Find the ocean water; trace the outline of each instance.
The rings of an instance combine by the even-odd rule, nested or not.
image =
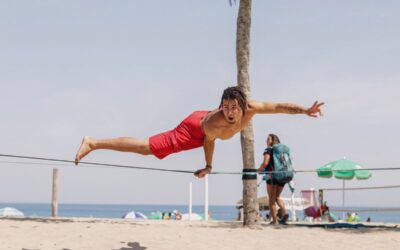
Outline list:
[[[123,205],[83,204],[59,204],[58,211],[58,217],[83,217],[106,218],[120,218],[128,212],[133,210],[141,212],[147,215],[157,211],[169,213],[177,210],[183,213],[188,213],[188,205]],[[37,203],[0,203],[0,208],[5,207],[14,207],[23,212],[27,216],[51,217],[51,204]],[[400,223],[400,211],[375,212],[359,212],[360,220],[361,222],[366,221],[368,217],[374,222]],[[237,219],[238,211],[235,206],[216,206],[211,205],[209,208],[212,220],[232,221]],[[192,208],[192,212],[197,213],[203,216],[204,212],[204,207],[199,205],[194,205]],[[297,211],[295,215],[301,220],[305,217],[301,211]],[[371,209],[375,208],[354,207],[353,210]],[[342,217],[342,212],[333,212],[338,218]],[[268,211],[262,212],[264,218]],[[331,207],[331,210],[334,211],[335,207]]]
[[[120,205],[86,204],[58,204],[58,217],[84,217],[107,218],[121,218],[123,215],[132,210],[140,212],[148,216],[153,212],[163,212],[167,213],[177,210],[182,213],[188,213],[189,209],[187,205],[128,205],[124,204]],[[0,203],[0,208],[5,207],[12,207],[16,208],[25,214],[25,216],[51,217],[51,204],[33,203]],[[217,220],[235,220],[238,212],[234,206],[209,206],[209,210],[211,214],[211,218]],[[194,205],[192,208],[192,212],[204,216],[204,206]]]

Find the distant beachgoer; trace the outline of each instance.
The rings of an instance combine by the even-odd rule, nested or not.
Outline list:
[[[258,217],[259,222],[260,221],[264,221],[262,210],[261,206],[260,208],[259,206]]]
[[[359,222],[360,220],[360,218],[357,212],[356,214],[355,212],[354,217],[354,222]]]
[[[288,219],[288,215],[286,212],[284,201],[280,197],[280,195],[285,185],[285,184],[273,178],[272,174],[268,174],[266,181],[267,185],[267,191],[269,199],[269,203],[270,215],[272,218],[271,224],[278,224],[278,218],[275,203],[277,203],[280,209],[281,215],[280,213],[282,219],[280,221],[285,225]],[[274,134],[269,134],[266,141],[267,146],[269,146],[265,149],[264,154],[263,161],[257,171],[259,173],[265,171],[274,171],[274,166],[273,161],[271,161],[272,153],[272,146],[276,144],[280,143],[279,137]]]
[[[348,212],[346,213],[346,217],[345,221],[347,222],[351,222],[352,221],[351,214],[352,213]]]
[[[169,220],[170,218],[170,214],[172,213],[167,214],[166,212],[162,212],[162,217],[161,215],[162,220]]]
[[[325,212],[329,212],[329,206],[328,208],[327,203],[326,201],[322,204],[321,204],[320,208],[321,216],[325,214]]]
[[[270,217],[269,213],[266,213],[265,220],[268,222],[270,222]]]
[[[366,221],[367,222],[371,222],[371,218],[369,216]]]
[[[327,204],[327,201],[326,201],[322,204],[321,204],[320,208],[321,218],[325,218],[326,220],[330,222],[334,222],[335,220],[332,216],[330,212],[329,208]]]
[[[347,216],[346,221],[349,222],[359,222],[360,218],[358,214],[356,213],[347,213]]]
[[[208,211],[208,215],[207,219],[210,220],[214,220],[212,219],[212,215],[211,211]]]
[[[94,150],[103,149],[136,153],[144,155],[153,155],[160,159],[164,158],[170,154],[203,146],[205,158],[205,168],[197,170],[194,174],[200,179],[211,172],[214,148],[216,139],[227,140],[245,128],[249,123],[254,115],[259,114],[285,113],[288,114],[305,114],[312,117],[322,116],[321,106],[325,103],[316,102],[309,108],[305,108],[296,104],[284,103],[260,102],[251,100],[247,100],[245,93],[238,86],[225,88],[220,103],[219,108],[211,111],[195,111],[190,115],[174,129],[160,134],[155,135],[143,140],[129,137],[125,137],[109,139],[95,139],[91,137],[85,136],[75,157],[75,164],[77,165],[81,159]],[[140,116],[136,122],[141,122]]]
[[[243,221],[244,212],[243,207],[244,206],[240,206],[239,209],[237,217],[237,219],[235,220],[239,221]]]
[[[175,210],[173,211],[174,219],[177,220],[181,220],[182,219],[182,215],[179,211]]]

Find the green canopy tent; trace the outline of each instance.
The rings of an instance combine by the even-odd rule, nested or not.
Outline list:
[[[357,163],[344,158],[339,160],[331,162],[322,166],[317,169],[317,173],[318,177],[325,178],[330,178],[333,176],[338,179],[344,180],[343,181],[342,196],[342,200],[343,220],[344,218],[345,194],[345,180],[351,180],[355,177],[359,180],[364,180],[369,179],[372,175],[370,171],[364,169]]]

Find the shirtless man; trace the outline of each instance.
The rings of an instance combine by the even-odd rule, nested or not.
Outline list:
[[[211,172],[214,147],[216,139],[226,140],[232,137],[246,127],[255,114],[270,114],[275,113],[298,114],[305,114],[312,117],[322,116],[321,107],[324,103],[315,102],[309,109],[295,104],[285,103],[260,102],[252,100],[247,100],[245,94],[238,86],[225,88],[222,96],[219,108],[212,111],[195,111],[181,122],[175,129],[155,135],[143,140],[129,137],[124,137],[100,140],[85,136],[75,158],[75,164],[78,164],[81,159],[93,150],[104,149],[136,153],[144,155],[153,155],[161,159],[172,153],[195,148],[203,147],[205,156],[205,168],[197,170],[194,174],[200,179]]]

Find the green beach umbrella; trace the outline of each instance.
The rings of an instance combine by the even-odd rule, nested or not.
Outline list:
[[[331,162],[322,166],[317,169],[317,173],[318,177],[325,178],[330,178],[333,176],[338,179],[344,180],[343,181],[342,196],[342,200],[343,220],[344,218],[345,194],[345,180],[351,180],[355,177],[359,180],[364,180],[369,179],[372,175],[370,171],[364,169],[357,163],[344,158],[339,160]]]
[[[338,179],[346,180],[350,180],[355,177],[360,180],[367,179],[371,178],[371,172],[367,170],[362,169],[362,167],[357,163],[344,158],[339,160],[331,162],[320,167],[317,170],[318,177],[326,178],[330,178],[333,176]]]

